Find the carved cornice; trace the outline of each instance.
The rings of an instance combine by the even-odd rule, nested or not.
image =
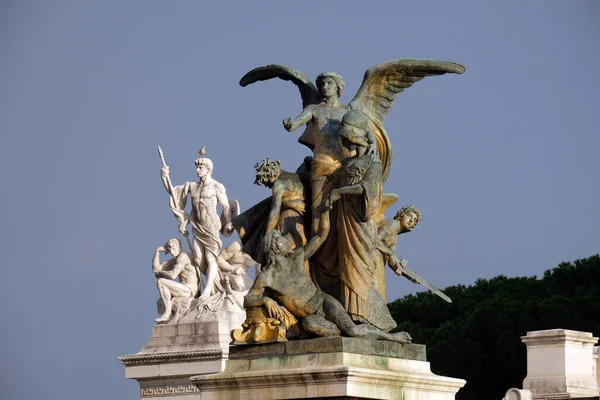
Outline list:
[[[151,364],[170,362],[184,362],[202,360],[223,358],[223,350],[204,350],[202,351],[180,352],[145,354],[139,354],[123,356],[118,357],[118,359],[124,366]]]
[[[169,395],[173,395],[173,396],[181,394],[197,393],[199,391],[195,385],[180,385],[178,386],[169,386],[153,387],[149,387],[141,388],[140,393],[140,397],[149,397]]]

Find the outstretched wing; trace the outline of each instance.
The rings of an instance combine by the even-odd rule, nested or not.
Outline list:
[[[444,61],[407,59],[399,59],[376,65],[368,69],[365,73],[361,86],[354,98],[349,104],[349,108],[362,111],[370,117],[370,128],[377,138],[377,145],[383,165],[383,180],[387,178],[392,157],[391,144],[383,126],[384,119],[400,93],[425,77],[450,73],[462,74],[465,70],[463,66],[458,64]]]
[[[393,193],[382,193],[382,197],[380,206],[378,211],[376,214],[375,219],[378,229],[383,225],[386,219],[385,216],[385,211],[398,200],[399,196]]]
[[[244,87],[255,82],[267,80],[274,78],[278,78],[287,81],[292,81],[298,88],[302,97],[303,107],[313,104],[318,104],[323,100],[318,90],[308,77],[301,72],[292,68],[281,65],[273,64],[256,68],[245,74],[240,81],[240,85]]]
[[[382,123],[389,110],[393,105],[399,93],[410,87],[417,82],[428,76],[441,75],[448,73],[462,74],[465,70],[463,66],[455,63],[431,60],[399,59],[375,65],[366,71],[360,89],[350,104],[350,108],[359,108]]]

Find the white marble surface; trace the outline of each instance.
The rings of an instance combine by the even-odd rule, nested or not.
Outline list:
[[[533,400],[532,394],[531,391],[525,389],[511,388],[506,392],[505,397],[501,400]]]
[[[556,399],[598,396],[599,391],[596,375],[596,361],[593,354],[593,346],[599,340],[590,333],[561,329],[546,330],[529,332],[521,338],[527,347],[527,376],[523,382],[523,388],[531,391],[534,399]]]
[[[140,386],[140,398],[165,399],[173,399],[176,395],[178,400],[192,399],[199,400],[199,390],[189,381],[189,377],[201,374],[214,374],[224,370],[229,353],[230,332],[234,326],[239,326],[240,321],[235,321],[236,315],[226,316],[220,321],[199,322],[168,325],[157,325],[152,328],[152,336],[144,347],[136,354],[119,357],[120,362],[125,365],[125,378],[137,380]]]
[[[243,298],[251,286],[252,280],[246,271],[256,263],[241,251],[241,244],[235,241],[223,250],[220,236],[230,236],[234,231],[232,221],[239,213],[239,203],[235,200],[229,201],[224,185],[213,179],[212,175],[214,166],[212,161],[205,157],[206,147],[201,148],[200,157],[194,161],[198,180],[175,186],[171,183],[170,170],[165,161],[164,154],[159,146],[159,154],[163,165],[161,169],[161,180],[169,196],[169,207],[179,223],[179,232],[184,236],[190,253],[183,251],[181,244],[174,246],[176,254],[172,254],[171,247],[166,245],[156,249],[153,261],[153,271],[158,279],[157,285],[161,298],[158,305],[160,316],[155,322],[164,324],[185,323],[197,321],[217,321],[228,315],[236,313],[235,321],[244,320]],[[174,259],[161,264],[159,258],[159,252],[171,253]],[[185,211],[188,198],[191,205],[190,211]],[[218,206],[222,207],[222,214],[218,216]],[[171,239],[169,243],[179,240]]]

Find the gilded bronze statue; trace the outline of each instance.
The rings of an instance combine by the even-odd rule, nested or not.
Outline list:
[[[293,82],[300,90],[303,111],[296,117],[283,119],[284,128],[291,132],[306,124],[299,141],[314,152],[309,166],[305,161],[303,174],[282,173],[278,164],[266,159],[257,169],[257,183],[272,188],[272,196],[232,221],[242,239],[249,234],[248,227],[260,220],[267,225],[254,240],[247,242],[243,250],[256,253],[264,249],[261,260],[265,265],[244,302],[252,311],[243,332],[237,332],[238,342],[282,339],[303,336],[297,333],[300,323],[306,334],[327,335],[339,330],[343,335],[360,336],[351,326],[377,333],[374,337],[395,340],[386,334],[397,325],[386,307],[385,264],[397,273],[444,295],[406,267],[406,262],[395,255],[397,235],[411,230],[420,220],[420,212],[414,207],[403,208],[394,219],[385,219],[385,210],[398,199],[397,195],[383,192],[383,186],[391,170],[392,143],[384,127],[384,120],[399,94],[427,76],[464,73],[464,67],[451,62],[407,59],[399,59],[376,65],[365,72],[361,86],[347,106],[339,102],[346,84],[338,73],[326,72],[319,75],[314,85],[304,74],[294,69],[275,64],[257,68],[247,73],[240,81],[241,86],[274,78]],[[275,332],[270,339],[253,337],[251,332],[258,324],[263,324]],[[268,211],[261,220],[257,208]],[[283,335],[282,326],[295,331]],[[281,270],[287,271],[288,279],[281,278]],[[342,319],[337,318],[340,308],[345,311]],[[325,308],[336,312],[327,315]],[[302,269],[301,279],[296,273]]]
[[[265,235],[264,246],[268,260],[244,300],[245,309],[261,307],[265,309],[266,317],[284,324],[289,324],[290,314],[299,320],[304,331],[317,336],[337,336],[342,332],[345,336],[387,340],[403,343],[410,343],[412,339],[405,331],[392,334],[386,333],[368,324],[355,324],[337,299],[319,290],[304,272],[304,264],[322,244],[329,231],[329,208],[321,214],[319,232],[313,236],[306,246],[296,247],[293,251],[291,242],[275,230]],[[247,326],[246,332],[233,331],[234,340],[244,340],[247,344],[256,341],[256,337],[245,334],[253,331]]]

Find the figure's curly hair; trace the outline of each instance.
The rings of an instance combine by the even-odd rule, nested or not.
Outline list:
[[[394,219],[398,220],[404,214],[410,213],[411,212],[415,214],[417,218],[417,221],[415,225],[419,223],[422,217],[422,215],[420,211],[416,206],[412,205],[408,205],[403,207],[398,211],[394,217]]]
[[[261,186],[265,186],[269,182],[275,177],[279,175],[281,171],[280,168],[280,161],[278,160],[273,161],[268,158],[263,158],[261,163],[257,163],[254,167],[256,171],[255,184]]]
[[[198,166],[203,165],[205,166],[209,174],[212,174],[213,168],[213,164],[211,160],[207,158],[203,157],[199,158],[198,157],[195,161],[195,164],[198,168]]]
[[[266,264],[262,267],[265,269],[269,268],[275,264],[275,257],[280,254],[287,250],[288,250],[284,255],[286,256],[294,253],[293,250],[289,250],[291,247],[291,243],[289,239],[285,236],[283,236],[279,230],[273,230],[265,235],[262,240],[262,245],[266,258]]]
[[[177,238],[171,238],[165,243],[164,248],[170,252],[170,251],[174,245],[177,245],[182,252],[183,250],[183,249],[181,241]]]
[[[319,74],[316,79],[316,84],[317,88],[321,93],[321,87],[323,79],[328,77],[333,79],[335,82],[337,86],[338,97],[341,97],[345,87],[345,83],[343,79],[338,73],[334,72],[322,72],[324,73]]]

